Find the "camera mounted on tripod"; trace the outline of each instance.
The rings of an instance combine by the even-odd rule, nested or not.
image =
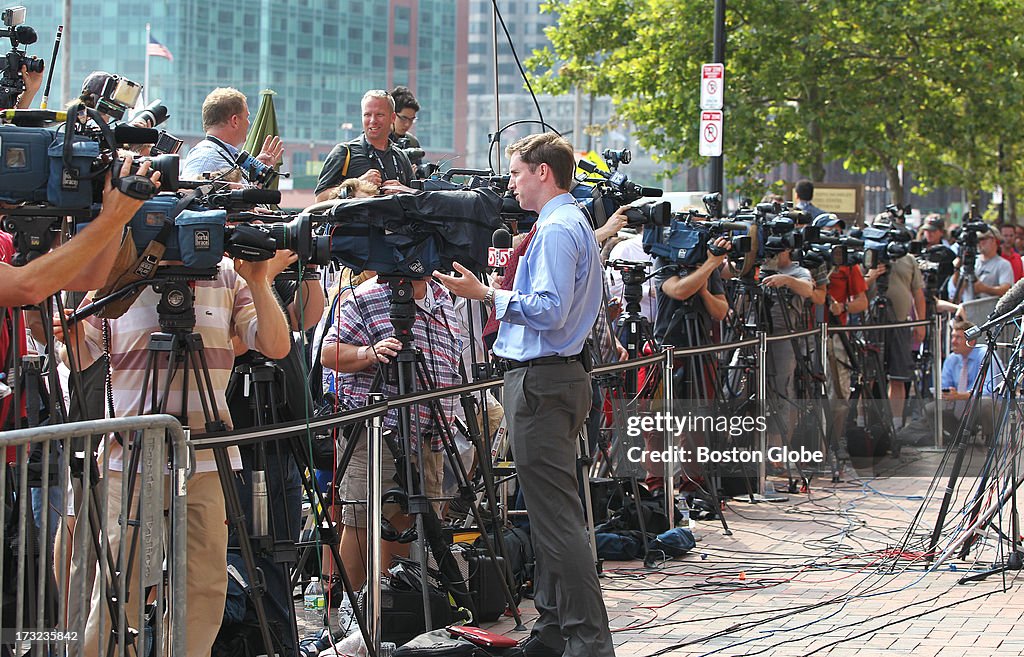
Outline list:
[[[855,237],[843,235],[841,229],[832,228],[841,224],[841,220],[834,214],[826,213],[817,217],[812,226],[803,228],[803,243],[796,253],[794,259],[802,266],[813,271],[824,268],[830,269],[834,267],[859,264],[863,261],[864,241]]]
[[[317,217],[329,230],[331,255],[356,272],[371,270],[379,274],[423,278],[436,270],[451,271],[453,262],[459,262],[476,274],[487,269],[487,256],[494,230],[502,225],[505,202],[490,185],[490,181],[480,178],[476,186],[465,187],[450,183],[442,183],[457,188],[338,201],[323,215]]]
[[[148,198],[157,191],[149,178],[138,175],[139,166],[146,158],[135,159],[128,176],[120,177],[122,162],[117,149],[126,143],[150,143],[156,139],[157,131],[123,126],[109,127],[98,112],[79,103],[67,112],[44,112],[44,117],[59,118],[65,122],[59,127],[22,126],[21,122],[39,122],[39,110],[11,110],[3,114],[10,123],[0,125],[0,172],[5,184],[0,193],[0,201],[19,205],[6,211],[5,227],[16,236],[16,264],[23,264],[48,251],[66,216],[75,217],[79,223],[87,223],[98,214],[101,208],[105,176],[109,170],[112,174],[112,184],[121,191],[136,198]],[[170,159],[149,158],[152,169],[160,171],[171,186],[177,181],[177,156],[163,156]],[[96,127],[87,127],[77,119],[81,113],[93,120]]]
[[[704,201],[709,213],[702,213],[696,210],[671,215],[670,220],[666,224],[650,223],[645,226],[643,236],[644,251],[664,259],[669,265],[690,270],[695,269],[706,261],[709,254],[720,255],[712,242],[722,236],[730,241],[729,258],[744,274],[755,243],[752,224],[740,221],[728,221],[715,218],[713,208],[722,201],[719,193],[705,195]]]
[[[922,249],[922,243],[913,239],[913,235],[903,226],[894,224],[890,218],[884,216],[876,219],[872,226],[852,231],[851,235],[864,241],[863,263],[867,269],[873,269],[882,264],[886,264],[909,254],[919,254]]]

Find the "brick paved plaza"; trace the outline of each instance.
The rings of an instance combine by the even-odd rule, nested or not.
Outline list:
[[[719,522],[701,522],[695,531],[698,547],[688,555],[646,571],[639,562],[606,563],[603,584],[618,657],[669,655],[902,655],[952,657],[967,655],[1024,655],[1024,605],[1014,573],[966,585],[956,583],[970,568],[987,569],[996,555],[993,547],[984,549],[978,561],[958,561],[929,573],[919,555],[930,534],[936,513],[934,505],[908,541],[905,535],[943,455],[904,449],[898,476],[835,483],[815,478],[810,493],[790,495],[787,502],[755,504],[730,501],[726,517],[733,536],[725,536]],[[490,629],[510,633],[514,624],[507,618]],[[520,606],[528,625],[535,615],[527,600]],[[969,456],[982,457],[983,449],[974,447]]]

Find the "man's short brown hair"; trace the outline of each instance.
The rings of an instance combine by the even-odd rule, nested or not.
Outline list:
[[[228,87],[229,88],[218,88],[211,91],[203,102],[202,111],[202,120],[204,130],[227,123],[232,116],[242,114],[246,104],[246,96],[236,89]]]
[[[966,331],[976,326],[973,322],[966,320],[962,319],[958,319],[953,321],[952,326],[953,331]]]
[[[572,147],[567,140],[557,134],[549,133],[530,135],[517,141],[506,148],[506,155],[511,158],[512,154],[518,154],[521,160],[529,166],[531,172],[535,171],[537,165],[544,163],[551,167],[557,186],[561,189],[567,191],[572,187],[573,176],[576,166],[576,159]]]

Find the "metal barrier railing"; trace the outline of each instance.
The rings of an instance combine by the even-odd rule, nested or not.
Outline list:
[[[143,432],[136,444],[142,456],[136,494],[129,495],[128,483],[111,467],[109,451],[103,454],[98,483],[88,467],[83,470],[73,506],[60,509],[55,524],[43,513],[38,527],[44,537],[56,524],[64,528],[72,516],[82,518],[73,543],[36,551],[54,554],[51,581],[43,568],[33,568],[29,560],[31,532],[22,532],[14,552],[16,581],[8,581],[4,554],[0,554],[0,572],[5,573],[4,589],[11,588],[19,602],[9,621],[5,608],[2,627],[24,631],[44,628],[77,633],[78,643],[69,643],[69,654],[107,654],[110,641],[100,642],[98,636],[116,635],[112,654],[125,655],[134,642],[151,642],[158,647],[169,646],[172,654],[185,654],[185,595],[168,596],[168,591],[186,591],[186,476],[191,450],[238,445],[290,435],[323,432],[349,423],[368,423],[392,410],[453,395],[479,392],[501,386],[501,379],[490,379],[454,387],[413,393],[357,409],[316,418],[193,438],[188,444],[180,426],[173,417],[160,415],[74,423],[0,433],[0,447],[16,449],[10,467],[0,471],[0,486],[14,505],[0,510],[0,523],[7,531],[6,514],[15,513],[20,520],[28,518],[32,488],[38,488],[40,507],[54,506],[47,496],[52,489],[50,444],[62,443],[64,456],[78,458],[72,439],[87,439],[111,432]],[[941,319],[881,325],[819,328],[772,337],[760,332],[748,340],[683,350],[669,346],[651,356],[595,367],[593,375],[612,374],[654,365],[671,374],[678,358],[753,348],[756,372],[753,397],[763,415],[767,396],[766,359],[768,344],[785,340],[817,338],[824,356],[830,334],[933,324],[936,329],[933,370],[937,390],[941,351]],[[139,545],[133,557],[142,567],[129,568],[124,556],[97,539],[91,547],[82,535],[108,538],[121,545]],[[112,498],[126,501],[113,513],[105,505],[108,495],[98,495],[94,485],[117,480],[122,484],[121,495]],[[42,479],[33,487],[29,481],[30,445],[40,445]],[[673,463],[665,462],[666,512],[673,517]],[[672,409],[674,393],[669,373],[661,395],[666,409]],[[66,463],[59,464],[57,489],[69,489]],[[164,506],[168,507],[171,527],[166,537],[160,532]],[[52,616],[46,615],[48,586],[56,601]],[[941,445],[941,413],[936,411],[936,446]],[[99,577],[89,576],[88,564],[99,559]],[[763,453],[767,446],[767,432],[760,430],[757,441]],[[663,447],[669,450],[675,438],[666,427]],[[168,582],[160,575],[162,557],[167,560]],[[764,462],[758,470],[759,492],[763,492]],[[129,540],[128,534],[138,529],[139,539]],[[380,452],[379,435],[373,448]],[[4,642],[18,638],[4,634]],[[165,470],[169,455],[172,469]]]
[[[6,456],[0,479],[5,504],[0,509],[4,548],[0,553],[4,597],[2,642],[5,654],[129,655],[148,654],[149,645],[169,649],[171,655],[186,654],[186,596],[170,593],[187,591],[187,559],[186,486],[189,458],[186,436],[177,420],[167,414],[43,426],[0,433],[0,450]],[[116,452],[136,455],[128,461],[137,464],[133,476],[120,476]],[[116,434],[131,442],[128,450],[115,449],[101,436]],[[99,466],[91,457],[93,447],[102,444]]]

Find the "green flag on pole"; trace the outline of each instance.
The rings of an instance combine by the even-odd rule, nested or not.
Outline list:
[[[260,92],[260,102],[259,107],[250,127],[243,149],[254,157],[260,153],[265,139],[270,136],[279,136],[278,127],[273,99],[276,92],[269,89],[265,89]],[[279,179],[276,175],[266,188],[271,189],[278,189]],[[276,170],[280,171],[281,163],[275,165]]]

